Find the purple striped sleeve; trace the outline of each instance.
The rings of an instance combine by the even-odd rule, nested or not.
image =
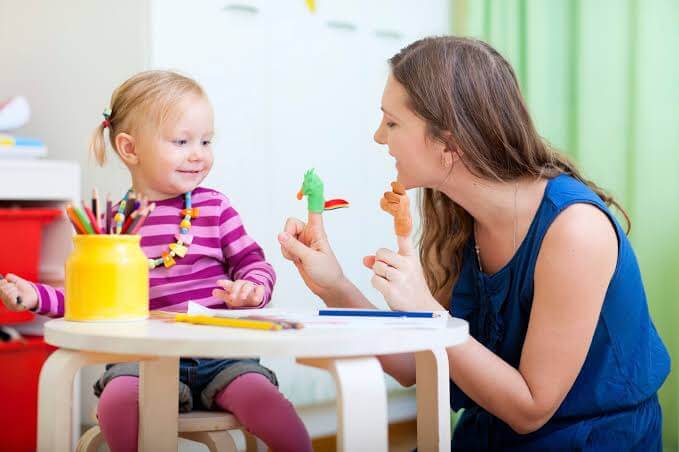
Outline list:
[[[64,293],[63,289],[55,288],[45,284],[35,283],[31,283],[31,284],[38,294],[38,304],[35,312],[42,315],[47,315],[51,317],[63,317],[64,313]]]
[[[265,306],[270,301],[276,278],[273,267],[266,260],[263,250],[247,233],[239,215],[231,205],[225,196],[222,201],[222,210],[219,220],[220,240],[230,279],[234,280],[245,280],[263,286],[265,290],[263,301],[258,307]]]

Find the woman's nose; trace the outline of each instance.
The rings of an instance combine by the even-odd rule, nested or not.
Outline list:
[[[384,136],[383,128],[384,128],[382,124],[380,124],[380,125],[375,132],[373,137],[375,142],[382,145],[386,144],[386,140]]]

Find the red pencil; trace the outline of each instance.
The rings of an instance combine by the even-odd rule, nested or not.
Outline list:
[[[133,222],[135,216],[136,211],[135,211],[128,217],[127,218],[121,230],[122,235],[127,233],[127,232],[130,228]]]
[[[142,212],[138,217],[138,219],[134,225],[133,224],[131,231],[128,233],[132,234],[136,234],[142,226],[146,219],[149,214],[153,211],[155,207],[155,203],[153,203],[146,208]]]
[[[88,218],[91,223],[94,230],[95,234],[100,234],[102,233],[98,223],[95,218],[93,212],[87,206],[84,200],[82,203],[83,209]]]

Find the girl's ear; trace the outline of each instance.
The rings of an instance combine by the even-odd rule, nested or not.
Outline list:
[[[116,149],[120,157],[125,164],[133,166],[139,162],[139,158],[137,154],[136,149],[135,141],[134,137],[126,133],[120,133],[116,135],[115,140]]]

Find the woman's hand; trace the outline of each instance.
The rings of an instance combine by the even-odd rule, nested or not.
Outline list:
[[[340,266],[329,244],[323,225],[321,214],[309,212],[308,224],[296,218],[290,218],[286,221],[283,232],[279,233],[278,238],[283,256],[294,263],[305,283],[313,293],[325,300],[333,292],[339,290],[347,282]]]
[[[29,309],[36,309],[38,302],[38,295],[32,285],[27,281],[13,274],[8,274],[4,279],[0,274],[0,300],[5,307],[11,311],[21,311]]]
[[[212,295],[217,298],[224,301],[228,307],[233,308],[255,307],[260,306],[263,300],[265,291],[264,286],[245,280],[238,280],[234,281],[228,280],[218,280],[217,283],[222,289],[214,289]]]
[[[434,298],[429,289],[417,254],[409,237],[397,236],[399,249],[397,253],[387,249],[378,249],[375,255],[365,257],[363,261],[364,265],[373,270],[374,275],[371,280],[372,285],[382,294],[385,300],[393,310],[406,311],[435,311],[444,309]]]

